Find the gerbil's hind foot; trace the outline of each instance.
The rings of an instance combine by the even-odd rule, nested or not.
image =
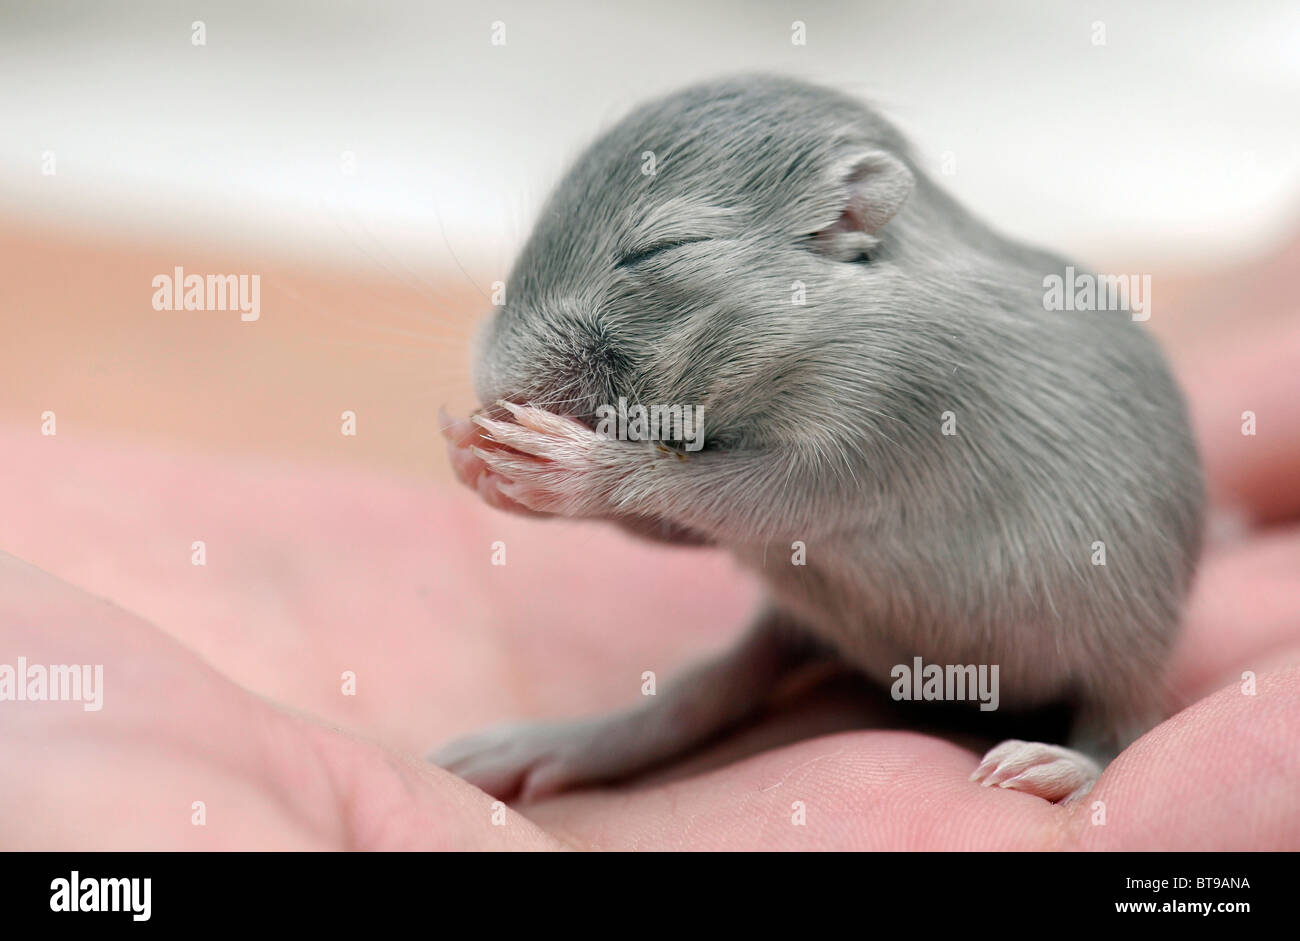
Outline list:
[[[594,783],[637,767],[630,755],[623,761],[617,742],[602,734],[613,727],[596,720],[546,723],[525,723],[502,726],[458,740],[428,756],[430,760],[501,800],[521,799],[531,801],[570,787]]]
[[[1102,771],[1094,761],[1082,753],[1060,746],[1009,739],[990,750],[969,778],[987,787],[995,786],[1022,791],[1052,802],[1068,803],[1087,794]]]
[[[528,723],[503,727],[460,740],[436,752],[430,760],[503,801],[519,796],[526,802],[566,789],[623,779],[683,754],[750,716],[763,705],[774,685],[790,672],[824,653],[807,642],[797,624],[780,611],[768,610],[734,648],[698,665],[641,706],[605,716],[569,721]]]

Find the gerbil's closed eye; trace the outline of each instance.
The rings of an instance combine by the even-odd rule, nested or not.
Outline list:
[[[709,240],[705,237],[666,240],[626,254],[617,261],[615,267],[619,269],[631,267],[670,250],[689,244]]]
[[[828,252],[826,246],[829,240],[835,237],[841,230],[823,230],[806,235],[800,242],[801,246],[823,254],[828,254],[840,261],[854,263],[869,264],[879,243],[873,239],[861,237],[850,244],[845,238],[834,252]]]

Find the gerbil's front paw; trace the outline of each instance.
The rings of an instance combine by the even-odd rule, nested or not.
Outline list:
[[[457,479],[474,491],[488,504],[498,509],[526,516],[546,515],[537,512],[512,500],[500,491],[501,478],[490,470],[476,452],[476,448],[496,446],[483,436],[478,426],[468,419],[454,419],[444,411],[440,410],[441,431],[446,439],[449,462]]]
[[[608,508],[608,496],[620,476],[628,470],[628,458],[633,456],[624,443],[610,441],[575,420],[540,409],[502,401],[498,403],[509,411],[516,422],[498,421],[479,414],[472,418],[489,441],[503,447],[489,448],[473,447],[473,454],[496,479],[496,488],[509,500],[534,512],[573,516],[602,515]]]
[[[995,786],[1023,791],[1053,802],[1070,802],[1086,794],[1100,775],[1100,768],[1088,757],[1076,751],[1058,746],[1009,739],[990,750],[970,778],[986,787]]]

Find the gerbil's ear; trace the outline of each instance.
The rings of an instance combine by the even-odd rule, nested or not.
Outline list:
[[[914,187],[915,179],[911,171],[897,158],[880,150],[855,155],[841,167],[840,174],[840,203],[838,217],[813,235],[814,250],[841,261],[857,261],[879,243],[876,235],[898,211]]]

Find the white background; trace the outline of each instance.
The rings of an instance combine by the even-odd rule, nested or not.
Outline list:
[[[1004,230],[1097,263],[1222,265],[1270,246],[1300,220],[1300,2],[1245,2],[733,3],[381,3],[156,2],[2,4],[0,19],[0,214],[90,225],[133,238],[213,239],[337,261],[393,258],[430,272],[455,263],[492,273],[508,264],[549,184],[590,136],[646,95],[728,71],[763,69],[793,73],[851,89],[876,102],[911,134],[936,172],[945,151],[957,162],[945,185]],[[792,21],[807,23],[807,46],[791,45]],[[191,45],[192,21],[206,23],[207,46]],[[493,20],[506,23],[506,46],[489,43]],[[45,151],[56,154],[57,176],[39,173]],[[356,175],[340,172],[344,151],[356,154]],[[1106,45],[1095,45],[1096,23],[1104,24]]]

